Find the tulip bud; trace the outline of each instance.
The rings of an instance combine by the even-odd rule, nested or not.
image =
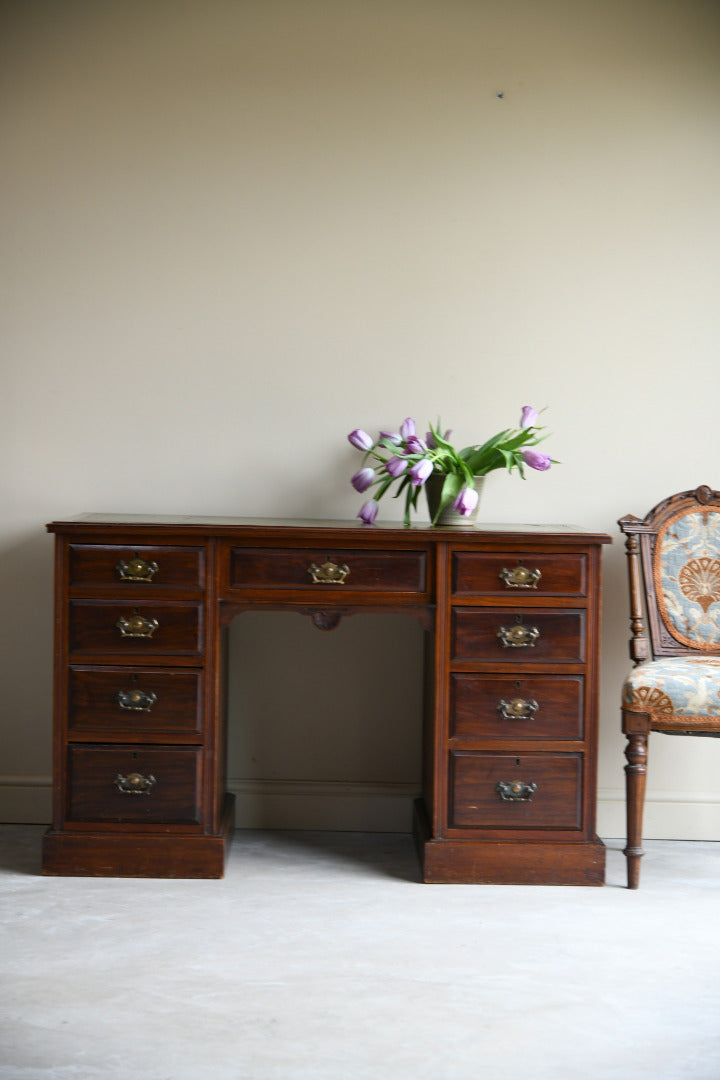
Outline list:
[[[371,499],[362,506],[357,516],[365,523],[369,525],[373,523],[378,512],[379,508],[379,504],[375,499]]]
[[[464,516],[469,516],[474,510],[477,505],[479,497],[478,493],[475,489],[464,486],[459,493],[452,505],[452,509]]]
[[[407,441],[407,451],[413,454],[422,454],[426,453],[428,448],[424,441],[416,435],[411,435]]]
[[[379,434],[380,438],[395,445],[399,445],[402,441],[401,436],[396,432],[384,430],[380,430]]]
[[[519,428],[525,429],[537,426],[539,419],[539,414],[533,407],[525,405],[522,410]]]
[[[400,435],[405,441],[416,434],[416,427],[415,422],[412,418],[408,417],[403,422],[400,427]]]
[[[392,456],[385,464],[385,468],[388,474],[394,478],[399,477],[404,472],[408,464],[408,460],[397,456]]]
[[[369,451],[374,446],[373,441],[367,433],[361,429],[356,429],[348,435],[348,439],[353,446],[362,451]]]
[[[433,463],[427,459],[421,459],[410,467],[409,474],[413,485],[418,487],[423,485],[433,471]]]
[[[351,483],[357,492],[364,492],[369,488],[375,479],[375,470],[369,467],[358,470],[351,479]]]
[[[534,469],[541,472],[546,471],[551,467],[552,459],[548,456],[538,451],[531,448],[527,448],[522,451],[522,457],[525,464]]]

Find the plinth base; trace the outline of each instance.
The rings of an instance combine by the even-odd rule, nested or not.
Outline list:
[[[599,838],[577,842],[509,840],[460,840],[432,839],[423,802],[419,799],[415,805],[414,834],[422,869],[423,882],[432,883],[572,885],[603,886],[605,878],[605,846]]]
[[[203,835],[138,833],[134,835],[105,832],[57,832],[51,829],[43,836],[43,874],[71,876],[175,878],[223,878],[225,859],[234,821],[234,795],[225,795],[220,833],[211,836]]]

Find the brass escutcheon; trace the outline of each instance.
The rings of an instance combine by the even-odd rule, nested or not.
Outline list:
[[[147,618],[141,615],[136,612],[128,618],[123,616],[115,624],[123,637],[144,638],[150,638],[159,627],[159,623],[157,619],[153,617]]]
[[[116,564],[116,571],[119,573],[121,580],[135,582],[151,582],[155,573],[157,573],[159,568],[157,563],[153,561],[148,562],[136,555],[133,559],[128,562],[121,560]]]
[[[324,584],[343,585],[350,572],[350,568],[345,564],[337,564],[328,556],[326,561],[322,564],[313,563],[306,569],[310,575],[313,583]]]
[[[136,771],[127,775],[118,774],[115,779],[114,784],[122,794],[135,795],[149,795],[157,782],[153,775],[144,776]]]
[[[503,719],[509,720],[514,719],[531,719],[539,707],[537,702],[533,699],[525,699],[521,697],[515,697],[508,700],[502,699],[498,702],[497,709]]]
[[[522,801],[527,802],[531,801],[537,789],[537,784],[533,782],[527,782],[520,780],[515,780],[511,781],[498,781],[495,790],[502,801],[511,801],[515,802]]]
[[[534,647],[536,640],[540,637],[540,632],[538,628],[520,623],[517,623],[511,627],[501,626],[497,632],[497,636],[504,647],[516,648],[527,647]]]
[[[119,690],[116,696],[116,701],[120,708],[124,710],[137,712],[139,711],[150,712],[151,708],[157,701],[157,696],[153,691],[146,692],[136,689],[131,690]]]
[[[519,563],[511,570],[504,567],[499,574],[500,579],[505,583],[506,587],[524,589],[537,588],[537,585],[542,575],[539,569],[530,570]]]

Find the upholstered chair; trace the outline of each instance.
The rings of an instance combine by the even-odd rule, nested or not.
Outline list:
[[[657,505],[641,520],[629,514],[618,522],[626,540],[630,591],[632,636],[630,650],[635,666],[625,680],[622,692],[622,727],[626,736],[627,846],[628,887],[635,890],[639,883],[648,745],[649,731],[678,735],[720,736],[720,492],[703,486],[671,496]]]

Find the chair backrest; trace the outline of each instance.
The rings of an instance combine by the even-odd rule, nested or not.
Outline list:
[[[693,654],[720,655],[720,493],[704,485],[696,489],[676,494],[658,504],[641,520],[629,514],[617,523],[627,536],[626,547],[629,563],[633,637],[630,648],[632,658],[638,663],[649,658]],[[649,624],[649,641],[645,630],[644,612]]]

